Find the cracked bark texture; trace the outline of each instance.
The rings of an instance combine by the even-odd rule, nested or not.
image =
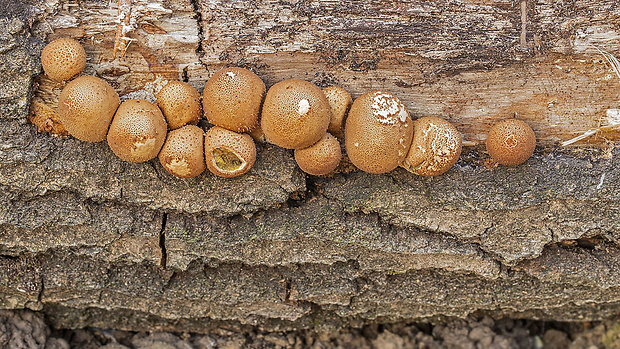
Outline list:
[[[614,131],[592,140],[599,145],[565,150],[553,144],[604,122],[605,110],[618,108],[618,81],[590,44],[620,54],[620,5],[613,1],[575,1],[564,4],[547,1],[497,1],[371,2],[134,1],[132,40],[125,58],[112,60],[116,10],[103,1],[33,0],[8,4],[0,2],[0,101],[0,308],[43,310],[56,327],[91,327],[145,330],[203,331],[212,326],[259,326],[266,329],[315,328],[403,320],[418,320],[484,314],[564,321],[605,319],[620,312],[620,152],[614,148]],[[182,79],[201,89],[210,74],[229,64],[251,67],[270,85],[285,78],[304,78],[323,86],[335,82],[357,95],[371,89],[388,89],[401,97],[414,116],[441,115],[456,123],[470,145],[483,141],[486,128],[495,120],[516,114],[531,123],[542,143],[534,157],[521,167],[488,169],[482,165],[484,149],[470,147],[451,171],[437,178],[419,178],[399,169],[389,174],[341,173],[329,178],[306,177],[295,165],[290,151],[261,144],[255,168],[241,178],[226,180],[207,174],[185,180],[172,177],[155,161],[135,165],[117,160],[105,143],[91,144],[38,132],[26,119],[40,69],[39,54],[46,41],[65,34],[82,41],[90,58],[85,72],[107,79],[124,98],[139,97],[150,99],[167,80]]]

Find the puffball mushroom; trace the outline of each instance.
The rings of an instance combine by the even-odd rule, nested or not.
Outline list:
[[[91,76],[81,76],[67,84],[60,94],[58,102],[58,112],[59,120],[69,134],[82,141],[97,142],[105,140],[109,125],[120,103],[119,96],[107,82],[99,78]]]
[[[157,104],[160,108],[167,122],[168,126],[172,131],[188,124],[196,125],[201,117],[201,111],[200,95],[196,89],[187,83],[179,81],[169,81],[159,92],[157,96]]]
[[[309,147],[321,139],[327,130],[331,116],[331,110],[327,99],[321,89],[309,82],[301,80],[286,80],[275,84],[269,90],[266,95],[262,111],[261,127],[265,136],[268,141],[283,148],[294,149],[301,149]]]
[[[521,164],[531,157],[535,149],[536,141],[535,135],[531,127],[523,121],[516,119],[507,119],[499,122],[492,126],[488,134],[486,142],[487,151],[492,158],[500,164],[509,166]]]
[[[248,172],[254,164],[256,157],[256,148],[253,139],[247,134],[238,133],[216,126],[208,130],[205,135],[205,144],[204,149],[207,168],[215,175],[227,178],[236,177],[244,174]]]
[[[261,104],[266,88],[262,80],[254,73],[246,69],[235,67],[223,69],[215,73],[206,83],[203,93],[203,104],[204,114],[210,123],[237,132],[249,132],[255,129],[258,125]]]
[[[445,173],[457,162],[462,150],[462,142],[461,135],[453,124],[443,119],[436,117],[424,117],[414,121],[414,137],[409,152],[401,166],[410,172],[424,176],[436,176]]]
[[[164,168],[170,173],[175,176],[183,178],[190,178],[200,175],[206,168],[204,156],[204,131],[199,127],[192,125],[186,125],[186,126],[170,131],[167,136],[166,140],[158,156],[160,162]]]
[[[155,158],[158,154],[166,138],[167,125],[163,115],[157,106],[145,100],[139,99],[131,99],[122,103],[119,107],[110,126],[107,137],[108,144],[112,151],[120,158],[125,161],[139,163]]]
[[[345,125],[345,146],[349,158],[354,165],[363,171],[377,174],[392,171],[402,163],[411,145],[413,134],[413,124],[408,112],[399,99],[390,93],[382,91],[372,91],[364,94],[356,99],[351,106]]]
[[[339,164],[342,157],[341,152],[340,145],[337,139],[329,133],[327,133],[316,143],[308,148],[300,149],[296,149],[294,152],[295,159],[299,167],[305,172],[312,175],[325,175],[334,171]]]
[[[43,50],[41,56],[41,61],[44,72],[50,78],[57,81],[65,81],[78,74],[84,70],[86,62],[86,53],[82,45],[76,40],[69,38],[59,38],[49,43]]]
[[[352,97],[347,91],[340,87],[336,86],[329,86],[331,87],[324,88],[323,91],[329,103],[331,111],[331,116],[328,128],[328,132],[338,137],[343,136],[345,116],[352,103]]]

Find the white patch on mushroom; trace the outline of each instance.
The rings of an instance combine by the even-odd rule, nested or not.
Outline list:
[[[237,75],[233,72],[230,71],[225,74],[231,78],[235,78],[236,76]]]
[[[408,114],[399,99],[388,93],[383,93],[379,91],[373,95],[371,107],[373,110],[373,114],[380,123],[388,125],[393,125],[399,122],[404,123],[406,122]]]
[[[156,139],[152,137],[147,138],[143,139],[134,142],[132,149],[131,147],[131,152],[132,156],[136,156],[139,157],[147,155],[152,151],[156,141]]]
[[[186,176],[190,174],[189,164],[185,158],[180,158],[182,159],[173,159],[168,165],[169,168],[175,173],[182,176]]]
[[[299,106],[298,113],[301,115],[305,115],[310,109],[310,105],[308,100],[306,99],[301,99],[298,105]]]

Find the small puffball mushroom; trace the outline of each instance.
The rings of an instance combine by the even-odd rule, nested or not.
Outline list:
[[[331,86],[323,89],[323,91],[329,103],[331,111],[331,116],[328,128],[328,132],[338,137],[343,137],[345,116],[352,103],[352,97],[347,91],[340,87],[336,86]]]
[[[305,172],[312,175],[325,175],[333,172],[339,164],[342,157],[341,152],[340,145],[337,139],[329,133],[326,133],[316,144],[304,149],[296,149],[294,152],[295,159],[299,167]]]
[[[349,159],[355,166],[363,171],[377,174],[392,171],[402,163],[411,145],[413,134],[413,124],[408,112],[399,99],[390,93],[382,91],[372,91],[364,94],[356,99],[351,106],[345,125],[345,146]]]
[[[249,132],[255,129],[258,125],[258,121],[261,103],[266,90],[265,84],[257,75],[246,69],[235,67],[223,69],[214,74],[206,83],[203,93],[203,104],[204,114],[210,123],[237,132]]]
[[[196,125],[201,117],[201,110],[200,95],[196,89],[187,83],[179,81],[169,81],[159,92],[157,96],[157,103],[166,119],[168,126],[172,131],[188,124]]]
[[[61,123],[69,134],[82,141],[97,142],[105,140],[109,125],[120,103],[119,96],[107,82],[99,78],[92,76],[81,76],[67,84],[60,94],[58,102],[58,116]]]
[[[244,174],[250,170],[254,163],[256,158],[256,148],[253,139],[247,134],[238,133],[216,126],[208,130],[205,135],[205,159],[207,167],[214,175],[227,178],[236,177]]]
[[[160,162],[164,168],[170,173],[175,176],[183,178],[190,178],[200,175],[206,168],[204,156],[204,131],[199,127],[192,125],[188,125],[183,127],[169,132],[165,142],[158,156]]]
[[[536,139],[534,132],[528,124],[518,119],[507,119],[494,124],[489,131],[486,142],[487,151],[492,158],[500,164],[509,166],[521,164],[531,157],[535,149]]]
[[[460,134],[454,125],[443,119],[436,117],[424,117],[414,121],[414,137],[408,154],[401,166],[413,173],[424,176],[436,176],[444,173],[450,169],[457,161],[461,153],[462,147],[462,140]]]
[[[281,147],[291,149],[301,149],[309,147],[321,139],[327,130],[331,116],[331,110],[327,99],[321,89],[309,82],[301,80],[286,80],[273,85],[267,93],[262,110],[261,127],[267,140],[272,143]]]
[[[86,52],[79,42],[70,38],[60,38],[51,42],[42,50],[41,61],[44,71],[49,78],[58,81],[65,81],[78,74],[84,70],[86,62]]]
[[[110,126],[107,137],[108,144],[112,151],[120,158],[125,161],[139,163],[155,158],[158,154],[166,138],[167,125],[163,115],[157,106],[145,100],[139,99],[131,99],[122,103],[119,107]]]

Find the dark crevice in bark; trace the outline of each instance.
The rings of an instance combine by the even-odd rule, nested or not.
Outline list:
[[[162,220],[161,229],[159,233],[159,246],[161,250],[161,256],[160,265],[164,268],[166,268],[167,260],[167,252],[165,242],[166,236],[165,238],[165,233],[167,218],[167,213],[164,212],[162,216]]]
[[[204,36],[202,24],[202,15],[200,1],[198,0],[190,0],[194,11],[194,19],[195,17],[198,33],[198,44],[195,51],[198,58],[198,63],[205,67],[207,71],[209,70],[206,64],[202,62],[203,55],[204,57],[203,42]],[[183,76],[185,77],[186,72]]]

